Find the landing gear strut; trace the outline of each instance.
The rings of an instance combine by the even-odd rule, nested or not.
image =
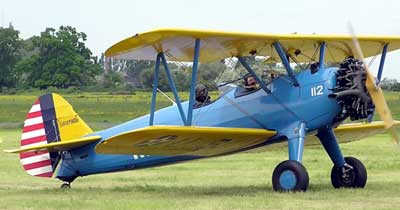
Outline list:
[[[360,160],[353,157],[346,157],[344,158],[338,144],[332,128],[330,127],[326,127],[324,128],[320,128],[317,135],[329,156],[334,164],[331,173],[331,183],[335,188],[339,188],[343,187],[347,188],[351,187],[356,188],[362,188],[366,185],[367,177],[367,172],[365,167]]]
[[[288,139],[288,144],[289,160],[281,162],[274,170],[272,178],[272,182],[274,190],[282,192],[293,191],[306,191],[308,187],[309,181],[309,177],[307,172],[305,168],[301,163],[302,159],[304,144],[304,140],[306,131],[306,126],[304,122],[298,122],[291,125],[286,132]]]

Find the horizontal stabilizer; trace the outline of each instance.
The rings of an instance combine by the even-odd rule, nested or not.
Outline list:
[[[255,145],[264,142],[276,134],[276,132],[263,129],[237,128],[211,127],[196,127],[174,126],[151,126],[120,134],[107,139],[96,146],[96,152],[107,154],[132,154],[155,155],[166,155],[164,156],[179,155],[211,156],[235,151]]]
[[[53,142],[54,143],[45,144],[34,146],[21,147],[20,149],[4,150],[5,152],[12,153],[34,152],[37,152],[45,150],[51,152],[61,151],[65,151],[80,147],[101,139],[101,136],[91,136],[87,137],[82,138],[65,141]]]

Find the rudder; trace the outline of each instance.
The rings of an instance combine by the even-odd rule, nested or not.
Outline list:
[[[22,131],[21,140],[21,148],[46,144],[59,141],[66,141],[81,137],[94,131],[80,118],[67,101],[58,94],[49,93],[39,97],[35,102],[31,108],[24,123],[24,127]],[[20,154],[20,161],[27,173],[33,176],[44,177],[52,177],[58,163],[60,156],[58,152],[39,151],[41,152],[24,152]]]

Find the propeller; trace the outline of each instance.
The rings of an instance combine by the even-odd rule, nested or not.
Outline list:
[[[374,76],[371,73],[367,65],[363,62],[366,73],[366,87],[371,97],[377,111],[380,117],[384,122],[385,128],[389,130],[392,136],[393,143],[400,144],[400,138],[398,133],[394,125],[393,117],[384,97],[382,89],[376,85]],[[364,62],[364,57],[358,40],[356,36],[353,28],[350,22],[349,24],[349,30],[352,36],[352,40],[358,57]]]

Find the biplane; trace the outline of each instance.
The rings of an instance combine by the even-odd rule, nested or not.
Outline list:
[[[309,184],[309,176],[302,162],[304,146],[321,144],[332,161],[331,181],[334,188],[344,187],[363,188],[367,181],[367,172],[362,162],[354,157],[344,157],[338,144],[357,140],[389,130],[394,138],[398,139],[395,128],[400,122],[393,120],[379,85],[387,52],[400,49],[400,37],[335,35],[310,35],[290,34],[286,35],[260,34],[178,29],[160,29],[134,35],[113,45],[105,53],[108,58],[146,60],[155,61],[153,89],[149,114],[107,129],[95,132],[82,120],[69,103],[56,93],[49,93],[39,97],[30,109],[22,131],[21,148],[6,151],[19,154],[21,164],[28,174],[39,177],[58,178],[64,182],[61,187],[70,188],[70,184],[78,177],[96,174],[140,169],[255,150],[260,151],[277,148],[276,145],[288,147],[288,159],[277,165],[272,174],[272,184],[275,191],[306,191]],[[243,87],[231,86],[223,91],[218,98],[207,104],[195,108],[198,65],[206,63],[215,62],[234,57],[258,84],[260,88],[244,94]],[[182,103],[169,67],[171,62],[191,62],[191,79],[189,100]],[[279,64],[285,73],[274,77],[267,81],[260,76],[248,61],[250,56],[263,56]],[[176,103],[156,111],[157,88],[162,68],[164,70]],[[373,76],[363,62],[364,57],[381,56],[377,77]],[[299,71],[294,70],[293,63],[311,63]],[[371,122],[376,110],[382,121]],[[344,121],[358,121],[348,124]]]

